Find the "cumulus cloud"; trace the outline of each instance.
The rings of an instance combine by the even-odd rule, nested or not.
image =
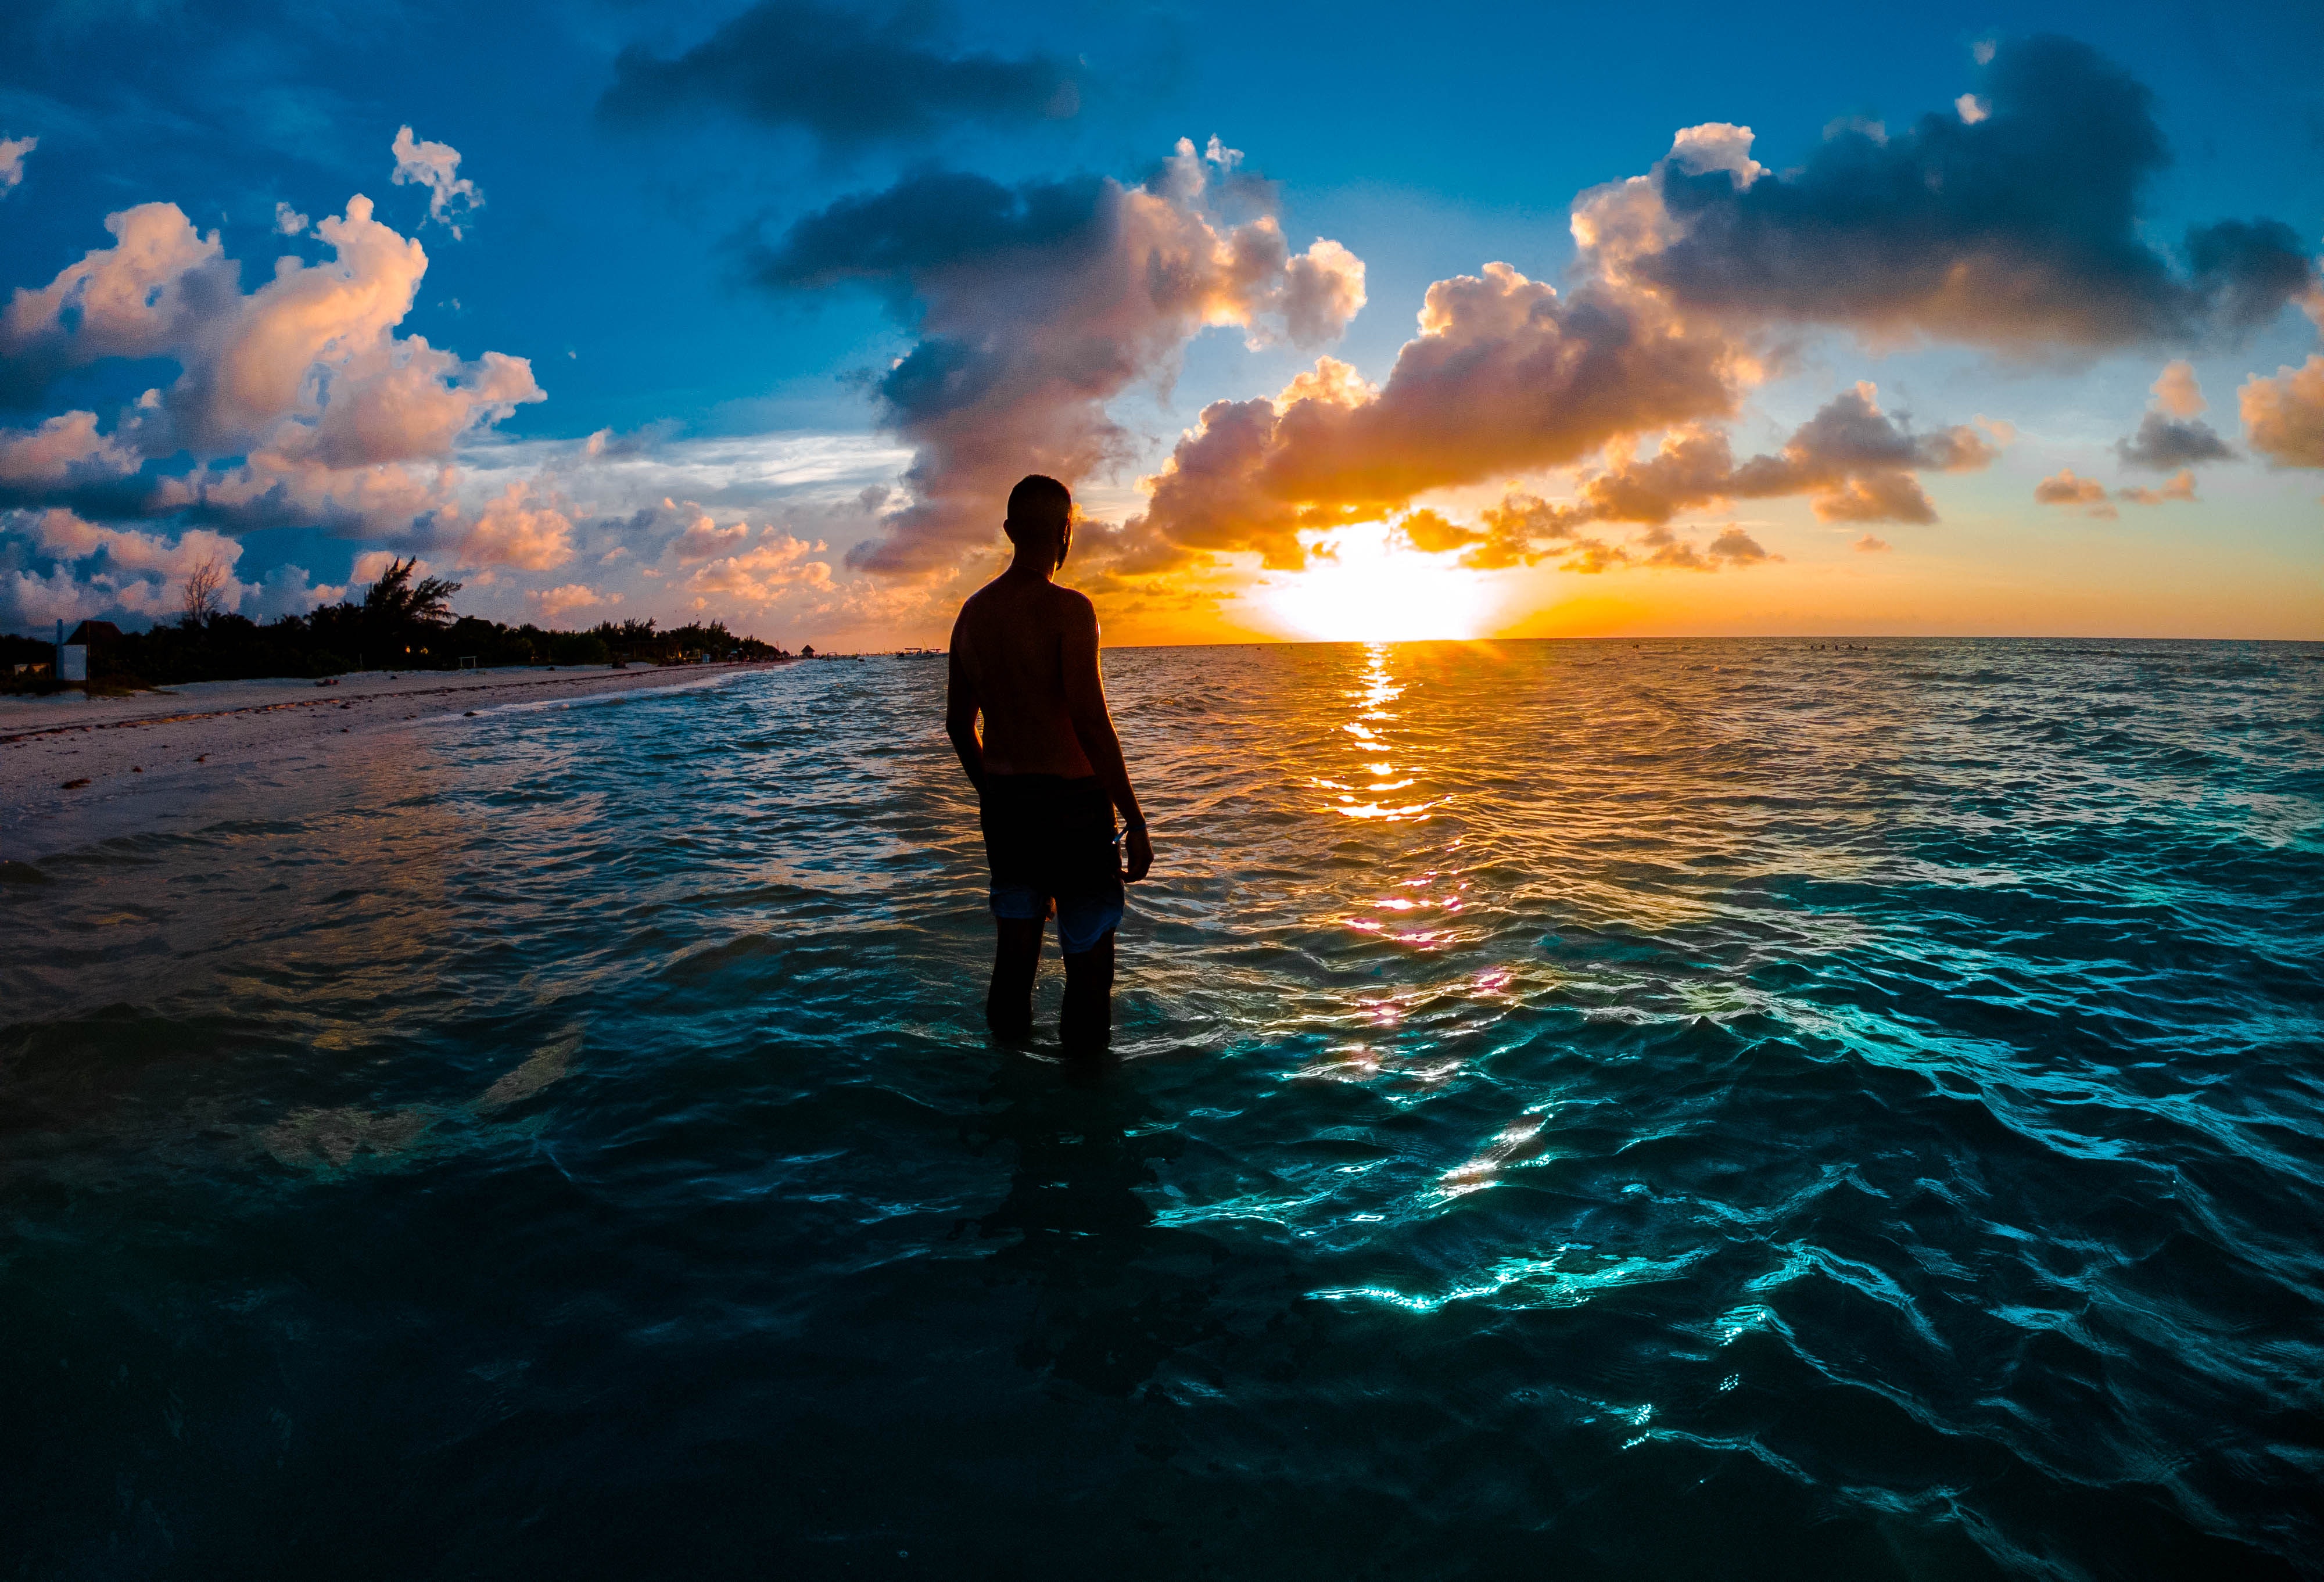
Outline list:
[[[394,534],[453,504],[452,452],[462,440],[543,396],[526,361],[490,352],[472,362],[394,331],[410,309],[428,263],[423,248],[375,219],[371,202],[359,195],[314,228],[336,256],[317,265],[285,257],[258,290],[245,295],[215,232],[201,235],[173,204],[147,204],[107,216],[114,245],[93,250],[42,289],[18,289],[0,318],[0,391],[34,399],[60,371],[113,358],[172,358],[182,371],[172,383],[143,398],[103,437],[93,413],[62,413],[30,433],[8,433],[0,477],[20,498],[32,480],[65,491],[134,472],[133,459],[190,450],[202,465],[154,482],[123,510],[153,515],[189,510],[235,526],[300,525]]]
[[[415,140],[410,125],[401,126],[391,146],[396,161],[392,178],[394,185],[414,184],[425,188],[429,193],[429,217],[446,225],[456,240],[463,235],[456,216],[484,206],[484,196],[472,180],[456,175],[462,155],[447,143]]]
[[[1708,546],[1701,547],[1662,526],[1651,527],[1637,540],[1637,554],[1610,549],[1592,540],[1583,543],[1569,568],[1595,573],[1624,561],[1651,569],[1674,569],[1711,574],[1728,566],[1742,566],[1782,558],[1770,554],[1739,526],[1732,525],[1718,533]]]
[[[1997,446],[1974,427],[1960,424],[1920,435],[1880,409],[1876,386],[1861,381],[1829,401],[1794,432],[1781,452],[1731,465],[1725,435],[1697,429],[1681,431],[1645,461],[1626,461],[1588,481],[1582,499],[1596,520],[1661,522],[1680,511],[1722,499],[1758,499],[1805,493],[1819,521],[1933,523],[1937,512],[1914,474],[1923,471],[1962,472],[1984,469],[1995,458]]]
[[[622,601],[620,594],[601,594],[586,584],[569,584],[546,590],[528,591],[527,599],[542,621],[555,625],[577,612],[618,604]]]
[[[2190,468],[2182,468],[2159,487],[2126,487],[2116,490],[2116,499],[2137,504],[2157,505],[2172,501],[2193,502],[2196,499],[2194,474]]]
[[[1854,541],[1851,547],[1859,553],[1882,553],[1890,551],[1893,547],[1888,543],[1868,532]]]
[[[447,551],[456,567],[476,569],[504,566],[527,571],[553,570],[574,556],[573,523],[559,509],[538,498],[530,482],[512,482],[472,517],[454,508],[438,513],[426,537]]]
[[[2208,404],[2191,364],[2182,359],[2168,362],[2151,388],[2154,409],[2174,418],[2190,418],[2206,410]]]
[[[232,538],[196,528],[174,536],[94,523],[66,509],[0,512],[0,534],[22,546],[18,552],[52,563],[45,571],[21,566],[0,571],[0,627],[33,628],[56,621],[99,618],[146,621],[173,617],[179,609],[180,587],[187,575],[208,562],[230,569],[239,559],[243,547]],[[229,579],[222,591],[227,608],[237,608],[263,590]]]
[[[25,156],[38,147],[38,138],[31,137],[15,139],[0,137],[0,196],[4,196],[20,185],[23,176]]]
[[[853,281],[879,291],[919,340],[875,385],[882,420],[916,448],[906,481],[912,497],[849,562],[882,573],[927,573],[995,538],[1007,490],[1027,471],[1077,481],[1128,453],[1129,440],[1106,414],[1105,404],[1138,381],[1167,381],[1187,340],[1207,326],[1311,342],[1337,334],[1364,300],[1361,262],[1335,244],[1320,240],[1295,258],[1268,205],[1270,189],[1235,174],[1222,147],[1204,155],[1185,138],[1154,179],[1133,188],[1102,178],[1006,188],[978,176],[923,170],[883,192],[845,199],[794,225],[778,245],[752,249],[751,272],[761,285],[792,290]],[[1237,223],[1224,212],[1230,205],[1258,211]]]
[[[832,584],[832,569],[828,563],[806,558],[821,546],[785,535],[770,526],[752,547],[705,563],[686,580],[684,586],[700,595],[722,595],[749,604],[764,606],[791,588],[825,589]]]
[[[2274,378],[2251,377],[2238,391],[2240,414],[2249,446],[2276,467],[2324,467],[2324,355],[2310,355],[2300,368],[2281,367]]]
[[[927,138],[964,123],[1009,124],[1073,116],[1080,106],[1075,76],[1063,61],[1043,55],[1011,58],[952,50],[937,36],[935,9],[909,4],[884,15],[791,0],[761,0],[690,51],[667,60],[632,44],[617,57],[614,82],[599,102],[600,115],[615,124],[633,125],[683,117],[707,105],[765,125],[801,128],[838,147]]]
[[[2172,418],[2161,412],[2146,412],[2135,434],[2116,442],[2115,447],[2124,464],[2162,471],[2234,457],[2236,453],[2204,420]]]
[[[1167,563],[1175,556],[1254,550],[1269,567],[1296,568],[1305,561],[1299,533],[1392,511],[1424,491],[1578,461],[1617,437],[1732,413],[1745,371],[1739,351],[1722,336],[1702,336],[1586,284],[1570,299],[1498,262],[1480,273],[1435,282],[1425,295],[1417,336],[1405,344],[1388,379],[1376,391],[1326,363],[1272,400],[1219,401],[1204,409],[1159,474],[1145,481],[1151,504],[1124,535],[1138,565]]]
[[[217,231],[202,236],[173,203],[148,203],[107,216],[104,225],[116,240],[111,247],[93,249],[41,289],[16,288],[0,321],[0,403],[22,406],[36,401],[57,375],[68,369],[115,357],[140,358],[170,354],[198,341],[209,316],[238,295],[235,266],[226,260]]]
[[[2019,354],[2056,346],[2093,349],[2152,341],[2184,341],[2262,324],[2314,283],[2316,273],[2293,231],[2275,220],[2227,220],[2191,228],[2181,240],[2182,271],[2140,233],[2138,202],[2169,155],[2147,89],[2080,42],[2048,36],[1999,45],[1985,68],[1983,90],[1950,115],[1930,115],[1901,134],[1839,125],[1796,171],[1748,175],[1739,164],[1689,159],[1678,148],[1648,176],[1586,194],[1574,211],[1576,238],[1597,251],[1608,277],[1667,294],[1681,307],[1748,321],[1839,325],[1881,340],[1936,336]]]
[[[2125,464],[2165,472],[2216,460],[2232,459],[2236,453],[2199,415],[2208,407],[2191,365],[2181,359],[2168,363],[2152,388],[2153,401],[2135,434],[2116,442],[2114,447]]]
[[[52,487],[119,477],[136,471],[143,461],[134,446],[121,443],[116,435],[99,435],[95,412],[76,409],[50,418],[32,430],[0,429],[0,484]]]
[[[2114,518],[2117,513],[2109,502],[2107,489],[2098,480],[2078,476],[2068,467],[2038,482],[2033,493],[2036,502],[2050,505],[2086,507],[2088,515],[2102,518]]]
[[[1736,464],[1725,433],[1690,422],[1669,428],[1654,453],[1638,455],[1628,430],[1654,427],[1650,420],[1624,421],[1615,403],[1577,414],[1550,408],[1554,421],[1508,437],[1495,449],[1492,432],[1471,433],[1471,448],[1411,456],[1383,448],[1368,473],[1341,460],[1364,446],[1330,430],[1369,419],[1368,437],[1380,448],[1393,442],[1393,427],[1373,417],[1398,391],[1394,374],[1380,392],[1323,376],[1300,400],[1215,404],[1179,446],[1165,473],[1148,481],[1154,508],[1129,526],[1123,570],[1159,569],[1189,556],[1255,549],[1270,566],[1295,567],[1304,563],[1303,533],[1390,508],[1426,488],[1474,483],[1500,473],[1570,463],[1585,451],[1604,448],[1612,459],[1581,483],[1575,501],[1560,506],[1516,490],[1466,527],[1428,509],[1408,514],[1399,525],[1414,546],[1434,553],[1463,548],[1463,566],[1497,570],[1574,550],[1578,529],[1594,521],[1665,525],[1680,512],[1728,500],[1806,494],[1821,520],[1933,522],[1937,515],[1915,473],[1982,469],[1997,453],[1987,435],[1963,424],[1921,434],[1882,410],[1868,382],[1840,393],[1797,428],[1782,451]],[[1446,381],[1437,400],[1444,433],[1466,415],[1480,425],[1508,415],[1490,400],[1507,383],[1471,382],[1470,376]],[[1694,566],[1696,552],[1663,538],[1646,546],[1668,554],[1646,564]],[[1286,450],[1315,443],[1318,430],[1331,442],[1323,465],[1303,458],[1286,466]],[[1583,546],[1582,569],[1602,569],[1607,553]],[[1606,372],[1618,389],[1628,374],[1618,363]],[[1290,478],[1300,493],[1279,493],[1277,478]],[[1294,415],[1309,421],[1303,432],[1282,420]],[[1326,409],[1321,422],[1307,414],[1311,405]]]
[[[277,235],[294,235],[305,232],[311,223],[309,216],[296,211],[289,202],[278,200],[276,204],[274,229]]]

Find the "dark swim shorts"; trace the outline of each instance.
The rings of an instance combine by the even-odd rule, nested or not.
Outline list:
[[[1092,948],[1121,921],[1124,901],[1111,802],[1094,777],[1072,778],[1047,775],[987,775],[979,814],[991,869],[990,902],[994,916],[1005,919],[1045,918],[1054,900],[1063,950],[1077,954]]]

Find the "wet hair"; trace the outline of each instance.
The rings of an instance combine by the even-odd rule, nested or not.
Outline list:
[[[1007,520],[1011,523],[1035,516],[1047,516],[1052,513],[1069,516],[1073,504],[1070,490],[1061,482],[1047,475],[1032,474],[1025,477],[1012,489],[1007,502]]]

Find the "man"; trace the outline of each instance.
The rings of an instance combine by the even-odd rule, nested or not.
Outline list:
[[[1010,492],[1004,529],[1016,548],[1011,566],[965,601],[952,634],[945,729],[979,796],[998,941],[986,1010],[988,1025],[1001,1038],[1021,1039],[1031,1033],[1031,998],[1046,919],[1054,908],[1067,980],[1060,1026],[1060,1041],[1070,1054],[1100,1052],[1109,1044],[1115,930],[1122,915],[1124,872],[1116,855],[1113,811],[1122,814],[1128,880],[1142,880],[1152,865],[1151,847],[1103,694],[1095,612],[1086,596],[1051,581],[1070,549],[1072,505],[1068,488],[1053,478],[1033,474]]]

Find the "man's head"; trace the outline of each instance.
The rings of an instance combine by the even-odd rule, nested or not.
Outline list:
[[[1072,495],[1066,485],[1049,476],[1035,474],[1025,477],[1012,489],[1008,502],[1004,530],[1021,554],[1028,554],[1038,561],[1047,556],[1049,570],[1064,565],[1071,539]]]

